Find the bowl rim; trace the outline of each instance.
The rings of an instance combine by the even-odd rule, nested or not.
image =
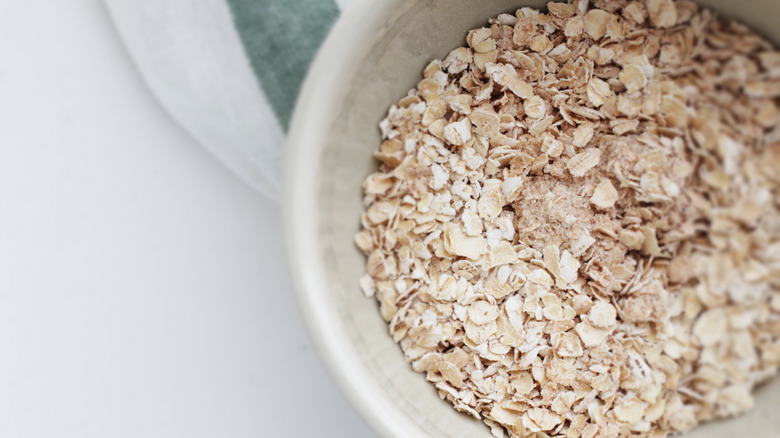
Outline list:
[[[328,300],[323,290],[327,285],[324,268],[321,262],[322,244],[318,239],[317,227],[319,215],[317,207],[317,186],[319,165],[325,136],[331,125],[317,121],[322,119],[322,108],[326,108],[344,94],[350,81],[345,80],[351,73],[348,68],[361,60],[361,48],[368,47],[375,41],[376,26],[398,0],[357,0],[339,17],[315,57],[298,96],[285,149],[282,213],[288,265],[296,300],[306,326],[320,356],[340,391],[374,432],[383,437],[427,437],[427,433],[387,397],[380,386],[364,367],[339,318],[336,307]]]

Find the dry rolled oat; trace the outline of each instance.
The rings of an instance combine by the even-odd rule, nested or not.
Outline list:
[[[580,0],[569,3],[549,3],[547,14],[527,7],[491,20],[489,26],[468,32],[467,46],[455,49],[442,61],[431,62],[418,86],[396,105],[381,124],[380,170],[365,181],[365,211],[356,244],[368,257],[361,290],[379,300],[381,314],[415,370],[423,373],[455,408],[485,421],[497,437],[661,437],[690,429],[701,422],[735,415],[752,408],[751,388],[774,375],[780,362],[780,208],[776,199],[780,185],[780,53],[746,27],[723,20],[687,0]]]

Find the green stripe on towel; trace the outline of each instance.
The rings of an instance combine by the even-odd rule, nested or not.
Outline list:
[[[287,131],[297,95],[308,68],[319,47],[339,14],[339,10],[334,0],[228,0],[237,30],[252,67],[271,106],[284,131]]]

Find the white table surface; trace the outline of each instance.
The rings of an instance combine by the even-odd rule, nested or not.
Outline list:
[[[284,261],[278,207],[250,190],[217,163],[168,117],[149,94],[123,49],[100,0],[5,2],[0,19],[0,340],[0,436],[11,438],[231,437],[367,437],[374,436],[338,392],[317,357],[294,303]]]

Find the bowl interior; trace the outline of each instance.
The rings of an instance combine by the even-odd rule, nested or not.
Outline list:
[[[323,47],[304,86],[294,118],[288,147],[286,216],[291,265],[301,307],[326,363],[349,399],[378,433],[384,436],[490,437],[488,429],[480,422],[455,411],[449,404],[439,399],[435,389],[409,367],[379,314],[375,300],[363,296],[357,283],[364,270],[365,259],[353,245],[353,236],[359,229],[363,179],[378,166],[371,156],[381,142],[377,126],[390,105],[398,101],[420,78],[423,67],[432,59],[442,59],[451,49],[465,43],[465,31],[485,24],[488,18],[503,12],[513,12],[520,6],[543,7],[546,2],[523,0],[462,1],[426,0],[383,0],[357,3],[345,13]],[[780,420],[775,412],[780,401],[780,379],[759,388],[757,408],[738,419],[708,425],[691,432],[688,437],[780,436]],[[773,26],[774,17],[780,17],[780,3],[775,0],[713,0],[698,2],[730,17],[738,18],[774,41],[780,41],[780,27]]]

